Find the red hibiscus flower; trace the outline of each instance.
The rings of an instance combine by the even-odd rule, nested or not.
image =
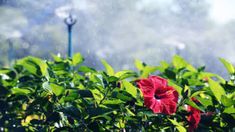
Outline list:
[[[201,119],[201,111],[191,106],[187,106],[187,111],[189,112],[189,116],[187,118],[189,125],[189,131],[192,132],[197,128],[199,123]],[[192,100],[195,102],[200,102],[194,98]]]
[[[167,80],[157,76],[151,76],[147,79],[142,79],[137,81],[137,84],[138,86],[141,90],[143,94],[144,100],[144,105],[149,108],[155,113],[172,114],[176,112],[178,98],[178,94],[173,87],[167,85]]]

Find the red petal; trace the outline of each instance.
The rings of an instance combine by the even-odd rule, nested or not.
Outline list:
[[[163,109],[163,113],[168,114],[172,114],[176,112],[177,108],[177,102],[173,101],[175,100],[165,99],[160,100],[162,101]]]
[[[161,88],[159,89],[166,87],[167,85],[167,80],[163,78],[156,76],[150,76],[149,79],[151,79],[154,85],[155,89]]]
[[[144,97],[144,102],[145,106],[152,110],[154,113],[162,113],[163,109],[163,106],[161,100],[156,100],[156,99],[152,97],[153,98],[147,97],[145,99]]]
[[[166,87],[165,88],[160,90],[156,90],[155,94],[160,98],[163,99],[170,99],[176,102],[178,101],[178,95],[177,91],[175,91],[173,87],[168,86]]]
[[[137,84],[139,88],[140,88],[142,92],[144,97],[153,97],[155,92],[155,90],[153,86],[151,81],[147,79],[143,79],[139,81],[138,80]]]
[[[188,110],[186,110],[190,112],[190,114],[187,119],[189,123],[189,131],[192,131],[197,128],[201,118],[201,117],[200,113],[201,114],[200,110],[197,109],[193,107],[189,106],[188,105]]]

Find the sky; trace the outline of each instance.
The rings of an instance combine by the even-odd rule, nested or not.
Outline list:
[[[209,10],[209,14],[212,20],[216,22],[218,24],[225,24],[230,21],[235,19],[235,0],[206,0],[209,4],[210,8]],[[140,9],[144,7],[148,8],[148,10],[152,10],[155,8],[159,8],[159,6],[165,7],[169,6],[168,7],[172,4],[174,0],[142,0],[137,7],[141,8]],[[199,2],[204,0],[197,0]],[[196,1],[194,0],[193,0],[191,1]],[[173,9],[175,9],[174,6]]]
[[[210,2],[211,7],[210,12],[210,16],[213,20],[219,24],[225,24],[230,21],[235,19],[235,0],[208,0],[209,4]]]
[[[22,53],[18,53],[19,58],[25,55],[35,55],[41,57],[49,57],[51,52],[55,54],[59,53],[63,56],[66,56],[67,48],[67,30],[62,19],[68,15],[64,11],[72,10],[73,14],[77,16],[77,22],[73,29],[73,35],[74,51],[83,53],[89,62],[95,62],[94,67],[99,62],[99,58],[103,58],[107,60],[117,69],[127,68],[133,65],[133,60],[137,58],[146,62],[147,64],[158,65],[161,60],[170,61],[173,55],[180,51],[182,56],[194,64],[201,65],[206,64],[211,70],[220,63],[218,59],[220,57],[227,59],[234,63],[235,49],[234,45],[235,41],[235,0],[101,0],[102,2],[95,0],[44,0],[38,1],[26,0],[16,1],[16,3],[9,6],[0,6],[0,41],[0,45],[5,43],[7,38],[14,38],[14,45],[17,51],[25,51]],[[0,50],[1,54],[5,55],[7,50],[7,46],[5,46],[5,52]],[[93,61],[94,58],[98,58],[97,61]],[[220,65],[218,73],[223,65]],[[46,46],[45,50],[40,50]],[[11,18],[17,18],[17,20]]]

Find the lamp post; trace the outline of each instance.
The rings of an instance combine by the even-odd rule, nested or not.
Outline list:
[[[72,28],[74,24],[76,24],[77,21],[76,18],[74,18],[70,13],[68,17],[64,19],[64,21],[67,26],[68,32],[68,57],[70,57],[71,58],[73,54],[73,50],[72,39]]]

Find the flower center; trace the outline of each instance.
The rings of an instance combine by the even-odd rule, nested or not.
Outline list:
[[[160,97],[155,94],[155,96],[154,94],[155,99],[162,99]]]

